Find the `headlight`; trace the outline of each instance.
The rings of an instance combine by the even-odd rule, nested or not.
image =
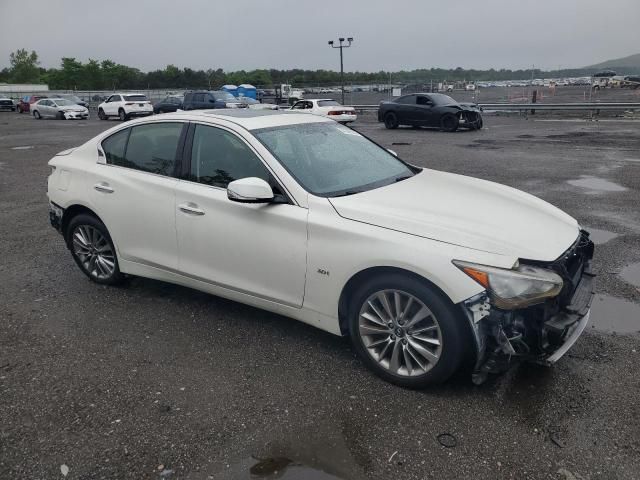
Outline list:
[[[550,270],[526,265],[517,265],[510,270],[454,260],[453,262],[457,267],[487,290],[492,300],[492,304],[501,309],[512,309],[521,308],[543,302],[545,299],[553,297],[559,294],[563,286],[563,280],[559,275]]]

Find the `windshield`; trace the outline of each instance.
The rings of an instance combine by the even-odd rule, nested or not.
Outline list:
[[[146,101],[148,100],[146,96],[144,95],[124,95],[125,102],[126,101],[130,101],[139,102]]]
[[[64,99],[56,99],[55,102],[58,106],[69,106],[76,105],[74,102]]]
[[[414,175],[412,169],[389,152],[352,129],[333,122],[321,123],[301,124],[256,130],[252,132],[259,140],[307,191],[319,196],[332,197],[352,194],[380,187]]]
[[[338,102],[334,100],[320,100],[316,103],[318,103],[318,106],[322,107],[329,106],[338,106],[342,105]]]
[[[229,102],[237,102],[237,99],[233,95],[228,92],[222,91],[218,91],[216,92],[212,92],[214,96],[215,99],[218,100]]]

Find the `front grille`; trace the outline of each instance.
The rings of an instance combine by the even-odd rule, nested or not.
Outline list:
[[[556,260],[548,266],[557,272],[563,279],[564,286],[562,291],[558,298],[560,306],[565,306],[570,303],[572,297],[582,277],[584,271],[590,272],[590,262],[593,256],[594,248],[594,244],[589,238],[589,234],[582,229],[578,238],[574,244]]]
[[[14,104],[11,101],[7,100],[0,100],[0,105],[4,105],[11,106]]]

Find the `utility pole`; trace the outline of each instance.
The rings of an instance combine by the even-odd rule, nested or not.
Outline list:
[[[353,37],[349,37],[345,40],[349,43],[344,45],[345,39],[344,37],[339,37],[339,45],[335,46],[333,40],[328,41],[328,45],[332,48],[340,48],[340,68],[341,86],[342,104],[344,105],[345,101],[344,90],[344,79],[343,56],[343,48],[349,48],[353,41]]]

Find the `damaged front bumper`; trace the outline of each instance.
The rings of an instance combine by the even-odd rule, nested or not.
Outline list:
[[[514,360],[522,360],[550,366],[564,356],[576,342],[588,324],[595,286],[595,277],[590,268],[593,251],[593,243],[589,240],[587,232],[582,232],[577,242],[557,260],[546,266],[562,275],[565,285],[562,293],[557,297],[540,304],[516,310],[502,310],[492,305],[488,296],[484,292],[461,303],[462,308],[473,330],[477,355],[473,378],[474,383],[482,383],[490,373],[499,373],[506,370]]]

